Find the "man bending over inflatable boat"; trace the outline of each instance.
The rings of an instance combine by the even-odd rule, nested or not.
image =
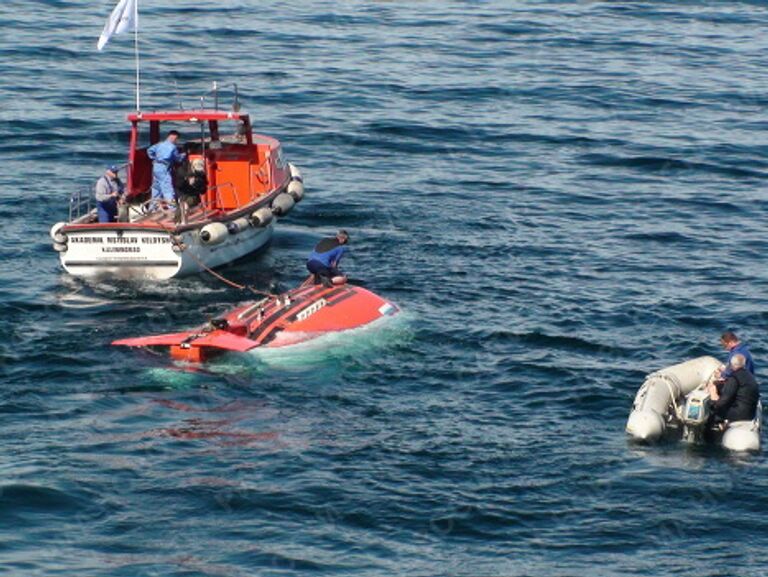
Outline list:
[[[323,286],[330,287],[335,283],[339,284],[345,282],[346,279],[338,268],[341,259],[348,250],[349,235],[345,230],[340,229],[335,236],[322,239],[315,247],[313,252],[309,256],[306,266],[310,273],[314,275],[315,284],[323,284]]]
[[[709,389],[710,398],[713,403],[713,411],[716,418],[729,422],[753,420],[759,397],[759,388],[754,376],[746,367],[747,360],[745,355],[738,353],[731,356],[729,368],[731,373],[722,384],[714,383],[710,384]]]
[[[748,346],[744,343],[740,341],[736,334],[732,331],[728,330],[721,335],[720,341],[722,346],[729,351],[729,355],[724,367],[715,377],[720,380],[724,380],[730,377],[732,373],[731,362],[735,355],[740,354],[745,358],[745,367],[753,376],[755,373],[754,363]]]

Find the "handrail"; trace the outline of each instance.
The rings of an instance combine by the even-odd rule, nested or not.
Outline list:
[[[272,173],[274,169],[273,163],[270,163],[270,158],[268,155],[263,162],[256,168],[256,178],[269,189],[274,181],[274,177]],[[252,186],[250,192],[252,201],[257,196]]]
[[[75,191],[70,198],[69,209],[69,223],[80,218],[85,214],[86,215],[91,212],[91,192],[89,188],[82,187]]]
[[[213,186],[208,186],[206,190],[216,191],[216,198],[219,209],[222,209],[222,202],[219,193],[218,189],[227,186],[231,187],[235,197],[236,202],[238,207],[241,206],[239,201],[239,197],[237,191],[237,187],[231,182],[226,182]]]

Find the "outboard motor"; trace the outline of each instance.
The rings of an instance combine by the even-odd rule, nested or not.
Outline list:
[[[693,391],[687,396],[682,416],[683,426],[683,437],[686,442],[699,444],[704,442],[706,429],[710,417],[711,409],[711,404],[709,392],[704,388],[700,388]]]

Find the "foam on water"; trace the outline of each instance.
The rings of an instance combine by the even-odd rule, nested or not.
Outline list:
[[[252,350],[248,354],[259,362],[264,363],[273,368],[289,368],[314,365],[320,363],[348,358],[362,359],[371,355],[387,355],[392,346],[401,346],[414,336],[410,327],[413,317],[402,311],[396,315],[383,317],[363,327],[345,331],[329,333],[312,338],[303,342],[273,348],[267,347]]]

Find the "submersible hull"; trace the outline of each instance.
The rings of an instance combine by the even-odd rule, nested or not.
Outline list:
[[[396,305],[361,287],[347,283],[328,287],[306,284],[280,295],[271,295],[259,301],[245,303],[195,329],[183,332],[117,340],[112,345],[168,349],[173,359],[200,362],[225,351],[245,352],[258,348],[275,348],[301,343],[326,334],[360,328],[386,316],[392,316],[400,311]]]

